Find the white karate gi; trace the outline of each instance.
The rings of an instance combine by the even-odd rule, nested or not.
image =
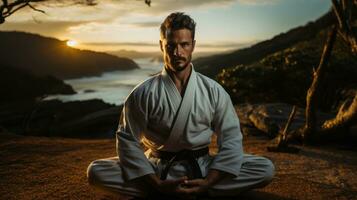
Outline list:
[[[88,168],[88,178],[90,184],[109,191],[143,197],[149,193],[147,188],[135,178],[154,173],[159,176],[167,162],[150,156],[151,149],[157,149],[174,152],[185,149],[195,150],[208,146],[211,141],[212,134],[217,134],[218,152],[215,156],[206,155],[197,159],[203,175],[207,174],[209,169],[214,169],[226,172],[235,176],[223,180],[208,191],[212,195],[234,195],[244,190],[254,188],[267,183],[272,179],[274,172],[274,165],[267,158],[243,154],[242,137],[238,118],[229,96],[219,84],[207,77],[194,71],[193,66],[185,93],[182,97],[165,69],[159,74],[150,78],[137,86],[126,99],[117,133],[117,152],[119,157],[110,158],[93,161]],[[178,162],[169,170],[168,179],[174,179],[186,175],[186,169],[182,163]],[[144,154],[142,143],[149,149]]]

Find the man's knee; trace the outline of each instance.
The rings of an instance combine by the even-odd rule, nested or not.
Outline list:
[[[271,160],[267,159],[265,159],[264,166],[263,182],[270,183],[272,180],[275,174],[275,167]]]
[[[87,169],[87,179],[89,184],[91,185],[95,185],[96,181],[97,183],[97,178],[98,164],[97,166],[96,161],[94,161],[90,163]]]

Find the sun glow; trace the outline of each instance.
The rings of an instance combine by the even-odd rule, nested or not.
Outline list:
[[[69,40],[66,42],[67,46],[72,47],[77,46],[78,45],[77,41],[73,40]]]

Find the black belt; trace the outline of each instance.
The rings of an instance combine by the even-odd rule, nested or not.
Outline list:
[[[160,178],[161,180],[165,180],[167,177],[169,170],[174,162],[177,161],[188,161],[188,166],[189,174],[191,171],[192,177],[190,178],[203,178],[203,176],[199,165],[197,161],[197,158],[207,155],[209,153],[209,149],[210,148],[207,147],[196,150],[182,150],[178,152],[158,151],[153,151],[151,152],[151,156],[165,160],[169,161],[168,162],[166,166],[162,172]]]

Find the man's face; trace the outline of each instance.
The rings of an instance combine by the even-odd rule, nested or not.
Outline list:
[[[190,65],[195,45],[195,40],[192,39],[192,34],[190,30],[186,29],[180,29],[171,32],[169,31],[166,32],[166,38],[160,40],[160,46],[163,53],[164,60],[165,64],[171,71],[176,72],[182,71]]]

